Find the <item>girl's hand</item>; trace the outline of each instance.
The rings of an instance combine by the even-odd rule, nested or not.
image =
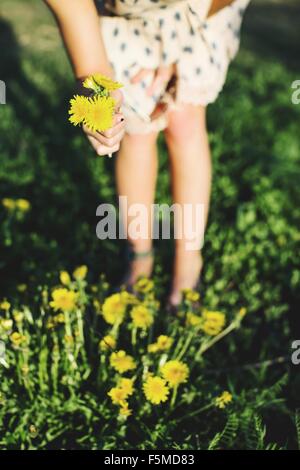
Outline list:
[[[151,85],[147,88],[147,92],[148,96],[150,96],[160,92],[163,86],[167,84],[171,78],[176,72],[176,64],[171,64],[167,66],[161,66],[156,69],[154,77]],[[137,83],[141,81],[150,74],[153,74],[153,69],[142,68],[131,80],[132,83]]]
[[[123,115],[120,109],[123,99],[122,94],[120,90],[116,90],[110,94],[116,101],[116,111],[113,122],[113,126],[105,132],[94,132],[89,129],[85,126],[82,127],[96,153],[100,156],[111,154],[119,150],[120,144],[125,132],[125,124]]]

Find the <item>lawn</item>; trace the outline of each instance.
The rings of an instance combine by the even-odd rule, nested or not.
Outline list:
[[[68,101],[73,92],[72,73],[53,19],[42,1],[1,0],[0,35],[1,51],[0,78],[7,84],[7,105],[0,105],[0,219],[0,348],[0,449],[128,449],[132,448],[215,449],[296,449],[300,444],[300,390],[299,367],[291,363],[292,341],[300,338],[299,302],[300,298],[300,139],[299,135],[300,105],[291,104],[292,82],[300,78],[299,4],[295,1],[253,1],[245,17],[240,53],[231,67],[225,88],[217,102],[209,107],[208,118],[214,173],[212,203],[204,250],[205,266],[199,299],[197,293],[188,293],[178,317],[166,320],[164,308],[172,257],[172,245],[165,241],[157,241],[155,282],[138,285],[134,296],[109,297],[109,292],[124,268],[123,256],[124,244],[114,240],[99,241],[96,236],[96,207],[103,202],[115,202],[114,159],[96,157],[80,132],[67,122]],[[132,414],[128,416],[107,392],[120,386],[120,370],[114,366],[114,347],[101,342],[105,336],[112,336],[119,350],[126,350],[135,361],[125,377],[133,380],[134,392],[127,397]],[[170,203],[167,151],[161,135],[157,203]],[[156,406],[145,392],[151,374],[156,374],[164,384],[167,399]],[[177,387],[165,378],[162,368],[170,359],[179,361],[188,367]],[[56,309],[53,288],[77,292],[67,308]],[[139,327],[132,311],[141,306],[147,309],[150,320],[146,328]],[[217,312],[217,331],[211,331],[206,323]],[[172,339],[160,350],[156,339],[160,334]],[[78,266],[87,266],[76,271],[71,280],[64,272],[72,273]]]

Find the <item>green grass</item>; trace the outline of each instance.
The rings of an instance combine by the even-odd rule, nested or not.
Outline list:
[[[217,432],[221,433],[228,418],[231,435],[226,431],[217,446],[229,448],[265,447],[272,441],[285,448],[296,448],[294,410],[299,404],[299,379],[289,361],[291,340],[299,338],[300,327],[298,314],[300,278],[299,232],[300,212],[300,148],[299,129],[300,107],[291,104],[291,83],[300,77],[299,57],[300,41],[297,22],[298,2],[274,2],[254,1],[246,15],[242,37],[242,46],[236,61],[232,64],[224,91],[216,103],[209,107],[208,118],[214,168],[212,203],[204,251],[205,267],[201,292],[204,304],[210,308],[224,311],[229,316],[244,305],[248,314],[241,329],[210,352],[199,383],[205,393],[230,387],[235,390],[238,402],[229,418],[225,415],[214,416],[208,427],[197,416],[183,426],[165,429],[165,423],[151,421],[152,441],[145,432],[143,444],[137,440],[138,419],[125,430],[114,431],[113,426],[97,444],[98,421],[89,427],[78,417],[78,409],[66,410],[60,407],[63,402],[55,403],[42,394],[37,419],[42,421],[43,437],[34,444],[26,438],[26,430],[30,424],[30,400],[18,405],[18,390],[9,409],[3,408],[0,426],[0,445],[4,447],[53,447],[125,446],[137,445],[149,448],[163,446],[162,433],[166,438],[166,445],[182,448],[208,448]],[[26,304],[38,315],[40,292],[45,285],[51,287],[56,284],[59,269],[71,269],[83,263],[89,266],[89,283],[97,283],[100,273],[105,273],[111,283],[123,269],[122,244],[114,241],[100,242],[95,235],[96,220],[95,211],[100,202],[115,202],[113,160],[96,158],[82,135],[67,122],[67,108],[73,85],[71,71],[53,19],[42,2],[5,0],[1,2],[0,40],[3,45],[0,78],[7,83],[7,105],[0,107],[0,197],[27,198],[33,207],[23,220],[9,220],[5,210],[1,208],[0,251],[1,298],[7,297],[15,307]],[[156,293],[163,301],[168,283],[173,249],[165,241],[157,243]],[[170,202],[167,153],[161,137],[157,202]],[[240,369],[244,364],[269,360],[279,356],[284,358],[283,363]],[[98,404],[91,379],[87,386],[92,390],[83,406],[93,411]],[[268,395],[267,390],[288,371],[288,379],[284,385]],[[254,416],[258,398],[264,403],[261,412],[263,424]],[[69,430],[80,420],[80,437]],[[24,282],[29,286],[26,292],[21,294],[16,287]],[[247,427],[252,430],[250,435],[237,432]],[[265,423],[268,437],[261,441]],[[50,437],[56,428],[59,437]]]

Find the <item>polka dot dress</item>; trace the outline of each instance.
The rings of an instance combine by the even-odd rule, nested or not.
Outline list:
[[[150,120],[150,116],[159,102],[165,102],[169,108],[179,107],[184,103],[191,103],[205,106],[215,101],[225,82],[229,64],[238,51],[240,29],[244,11],[250,0],[237,0],[207,19],[207,15],[210,8],[211,0],[108,0],[105,4],[105,10],[110,15],[101,15],[100,19],[103,38],[109,60],[114,70],[116,80],[124,84],[124,103],[122,108],[126,119],[126,129],[128,133],[144,134],[156,130],[163,130],[167,125],[167,110],[156,119]],[[176,64],[176,80],[173,93],[166,91],[166,84],[153,96],[147,96],[146,87],[151,84],[156,69],[161,65]],[[152,69],[153,73],[137,84],[131,84],[130,79],[142,68]]]

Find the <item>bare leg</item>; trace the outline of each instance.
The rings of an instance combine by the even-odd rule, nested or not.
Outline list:
[[[168,148],[171,167],[173,201],[179,204],[203,204],[205,213],[205,224],[207,219],[209,205],[211,182],[211,168],[210,153],[206,125],[205,107],[191,105],[183,105],[177,110],[170,111],[168,127],[165,131],[165,136]],[[173,281],[169,302],[176,305],[181,301],[181,289],[194,287],[200,274],[202,266],[201,248],[200,243],[197,251],[190,251],[186,249],[187,239],[176,239]]]
[[[128,233],[128,226],[135,216],[128,217],[127,224],[124,219],[125,230],[128,235],[128,239],[135,253],[145,252],[151,250],[152,244],[151,207],[154,202],[157,171],[157,132],[143,135],[138,135],[126,134],[122,140],[116,163],[116,172],[117,188],[119,196],[127,196],[127,208],[135,204],[141,204],[147,209],[148,219],[147,239],[140,238],[135,240]],[[132,284],[142,275],[151,276],[153,261],[153,256],[144,256],[133,259],[127,283]]]

